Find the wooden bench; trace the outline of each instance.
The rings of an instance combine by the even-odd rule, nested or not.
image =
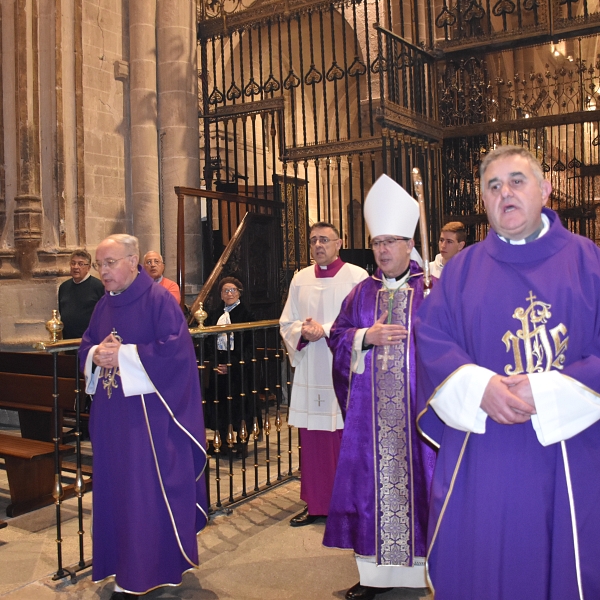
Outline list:
[[[55,502],[52,496],[54,485],[54,444],[49,442],[27,439],[12,434],[0,434],[0,458],[4,457],[10,491],[11,503],[6,510],[7,516],[14,517]],[[59,450],[62,455],[73,454],[75,450],[72,446],[60,445]]]
[[[0,456],[5,462],[11,498],[11,503],[7,509],[7,515],[12,517],[54,503],[52,495],[55,473],[54,442],[54,429],[55,425],[54,402],[53,356],[49,354],[29,353],[0,353],[0,407],[18,411],[21,431],[21,436],[0,433]],[[58,375],[58,431],[61,442],[63,434],[63,419],[65,412],[73,411],[76,397],[75,355],[59,355],[57,359]],[[61,457],[76,452],[72,446],[60,445]],[[74,485],[64,486],[65,497],[73,496]],[[65,470],[74,470],[75,464],[70,463]],[[86,488],[90,489],[91,480],[86,480]]]
[[[53,379],[53,358],[50,354],[27,353],[0,353],[0,407],[18,411],[22,437],[51,442],[54,436],[53,399],[54,386]],[[59,435],[62,436],[63,419],[65,411],[73,411],[75,403],[75,356],[58,356],[58,413]]]

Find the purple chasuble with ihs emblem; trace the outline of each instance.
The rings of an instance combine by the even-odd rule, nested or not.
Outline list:
[[[469,433],[445,425],[429,405],[417,421],[422,431],[440,446],[432,488],[428,558],[429,573],[437,600],[471,599],[476,600],[563,600],[600,598],[600,421],[568,439],[542,447],[530,422],[504,426],[487,417],[485,434]],[[485,240],[457,254],[444,269],[444,276],[417,315],[416,327],[423,398],[430,398],[455,371],[468,364],[479,365],[501,375],[530,374],[556,370],[587,388],[592,396],[600,392],[600,251],[591,241],[566,231],[555,212],[544,209],[551,225],[547,234],[525,245],[511,245],[501,240],[492,229]]]

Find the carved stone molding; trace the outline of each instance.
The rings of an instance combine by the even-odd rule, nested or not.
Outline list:
[[[37,250],[42,238],[42,204],[41,197],[34,195],[24,194],[15,197],[14,224],[14,238],[16,249],[17,260],[22,274],[24,278],[28,278],[32,276],[37,260]]]
[[[37,253],[37,265],[33,272],[33,277],[67,277],[70,273],[70,257],[74,248],[62,248],[55,250],[40,249]]]
[[[2,250],[0,253],[0,279],[21,279],[21,274],[18,268],[15,251],[11,250]]]

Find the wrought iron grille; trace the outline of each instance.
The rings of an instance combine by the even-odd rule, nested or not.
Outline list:
[[[458,60],[450,60],[440,64],[439,95],[439,119],[447,127],[480,123],[494,123],[554,115],[567,115],[585,111],[593,111],[600,106],[600,55],[595,54],[599,37],[594,36],[583,39],[562,41],[489,54],[483,57],[472,56]]]
[[[597,105],[600,101],[600,60],[595,53],[600,38],[596,35],[576,40],[564,40],[546,44],[525,47],[440,63],[439,95],[440,99],[440,118],[444,126],[444,197],[443,216],[462,216],[471,226],[469,237],[474,240],[485,235],[485,218],[479,198],[477,165],[483,154],[496,145],[510,143],[529,148],[538,158],[553,187],[551,207],[558,211],[566,225],[572,230],[599,242],[598,219],[600,172],[600,132]]]
[[[548,168],[555,191],[552,202],[572,229],[596,239],[595,227],[598,127],[593,113],[600,98],[600,68],[595,31],[600,21],[599,5],[588,0],[436,0],[426,3],[415,0],[340,1],[288,0],[284,3],[266,1],[245,5],[232,1],[201,4],[198,40],[202,59],[200,108],[203,136],[205,186],[209,188],[219,182],[236,182],[239,188],[267,199],[277,187],[285,193],[284,230],[288,246],[282,272],[289,274],[307,261],[306,228],[314,220],[331,220],[340,228],[346,248],[360,249],[368,246],[368,232],[362,219],[362,207],[367,191],[379,174],[385,171],[410,190],[409,169],[418,165],[426,176],[425,190],[430,206],[430,239],[434,242],[443,222],[460,217],[469,224],[469,238],[474,241],[486,233],[485,217],[478,199],[477,164],[483,151],[506,139],[533,149]],[[289,187],[286,182],[303,182],[302,194]]]
[[[422,48],[431,32],[426,10],[419,2],[361,2],[357,0],[337,3],[298,2],[269,4],[270,12],[262,5],[226,16],[226,30],[221,19],[203,20],[199,25],[200,69],[200,107],[205,187],[232,185],[241,193],[296,202],[284,210],[284,230],[289,251],[285,253],[284,271],[290,273],[308,263],[306,229],[313,221],[328,220],[339,226],[346,248],[367,249],[369,236],[362,219],[362,204],[370,186],[382,172],[391,173],[405,188],[411,189],[410,170],[414,165],[430,171],[430,159],[439,164],[441,131],[437,124],[434,58]],[[429,178],[425,190],[437,196],[438,188]],[[292,191],[289,186],[300,182],[302,187]]]
[[[444,163],[446,167],[444,181],[444,218],[458,217],[468,225],[470,242],[482,239],[487,231],[487,222],[480,197],[478,164],[486,152],[501,144],[511,144],[527,147],[539,160],[545,173],[553,188],[549,206],[560,214],[563,222],[569,229],[600,243],[600,231],[597,224],[600,207],[600,158],[598,150],[598,135],[600,119],[589,122],[549,126],[532,129],[511,129],[480,136],[457,138],[444,142]]]

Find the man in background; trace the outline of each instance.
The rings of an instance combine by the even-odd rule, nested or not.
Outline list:
[[[70,256],[70,272],[71,278],[62,283],[59,287],[58,296],[59,312],[64,325],[63,334],[63,339],[70,339],[81,338],[88,325],[95,306],[98,301],[104,294],[104,287],[101,281],[90,274],[91,260],[90,254],[85,249],[77,249]]]
[[[144,255],[143,262],[143,266],[147,273],[153,278],[155,282],[159,284],[170,292],[176,300],[179,305],[181,301],[180,289],[177,283],[163,276],[165,265],[162,256],[158,253],[154,251],[149,251]]]
[[[292,365],[295,369],[288,422],[300,429],[301,451],[301,499],[307,503],[307,508],[289,522],[291,526],[302,526],[310,524],[320,517],[328,514],[329,506],[344,424],[333,387],[332,374],[332,359],[327,340],[331,326],[338,314],[343,300],[356,284],[369,276],[363,268],[342,261],[338,256],[342,243],[338,230],[331,223],[319,222],[310,227],[310,241],[311,255],[316,263],[301,270],[292,279],[285,307],[280,318],[280,330]]]
[[[436,256],[434,261],[430,262],[430,271],[431,275],[439,279],[441,276],[443,268],[447,264],[449,260],[464,248],[466,243],[466,231],[463,222],[448,222],[442,229],[438,243],[439,252]]]

